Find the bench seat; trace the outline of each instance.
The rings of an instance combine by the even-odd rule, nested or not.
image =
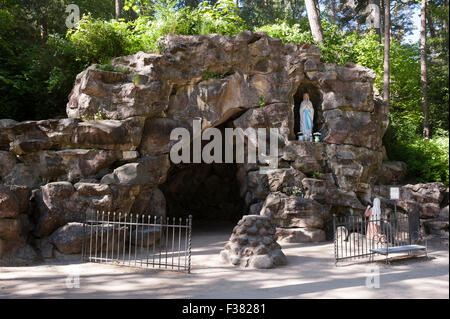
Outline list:
[[[385,255],[392,253],[397,253],[413,251],[420,250],[424,250],[428,249],[424,246],[418,245],[408,245],[404,246],[397,246],[386,248],[374,249],[370,249],[371,252],[380,254]]]

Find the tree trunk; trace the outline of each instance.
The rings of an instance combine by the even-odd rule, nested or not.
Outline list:
[[[115,19],[118,21],[121,17],[121,12],[122,8],[121,4],[121,0],[115,0]]]
[[[321,44],[324,44],[323,37],[322,27],[320,24],[320,14],[318,6],[317,0],[305,0],[306,10],[307,15],[308,13],[309,27],[311,28],[311,32],[314,38],[314,40]]]
[[[336,0],[330,0],[330,20],[331,24],[335,24],[336,18]]]
[[[427,27],[429,31],[431,38],[436,38],[436,34],[434,26],[431,15],[429,15],[426,17],[427,23]],[[435,56],[436,56],[436,45],[432,43],[431,46],[431,53],[432,57]]]
[[[391,35],[390,6],[390,0],[385,0],[384,3],[384,65],[383,88],[383,97],[384,101],[389,108],[390,98],[390,39]]]
[[[448,33],[448,17],[447,15],[444,19],[443,24],[443,26],[445,33]],[[445,0],[443,2],[443,7],[446,8],[447,8],[448,4],[448,2],[449,1]]]
[[[426,14],[427,0],[422,0],[421,5],[421,23],[420,42],[421,64],[421,90],[422,98],[421,98],[423,118],[423,136],[426,140],[430,137],[429,118],[429,113],[427,99],[427,66],[426,61],[427,57],[426,46]]]

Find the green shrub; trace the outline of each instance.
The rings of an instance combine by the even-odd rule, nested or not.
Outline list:
[[[416,129],[421,126],[412,122],[408,122],[403,119],[403,121],[394,121],[390,127],[385,137],[385,143],[390,159],[404,161],[407,165],[407,177],[420,182],[439,181],[449,186],[449,136],[448,131],[440,130],[430,139],[424,140],[421,135]]]
[[[89,16],[83,16],[78,25],[75,29],[70,29],[67,34],[67,39],[77,61],[86,66],[95,63],[106,64],[114,57],[132,54],[142,49],[142,44],[139,40],[133,27],[132,23],[118,22],[114,20],[106,21],[102,21],[94,19]]]
[[[314,41],[311,33],[309,30],[309,26],[305,26],[298,24],[290,25],[286,22],[282,22],[277,24],[266,25],[256,29],[256,31],[262,31],[267,32],[268,36],[275,37],[281,39],[284,44],[289,43],[295,43],[299,44],[304,43],[314,43]]]
[[[167,2],[159,0],[155,2],[153,7],[154,13],[153,17],[147,16],[141,16],[133,22],[136,38],[144,50],[150,52],[159,52],[159,48],[158,39],[167,34],[190,35],[215,33],[222,35],[234,35],[244,30],[244,23],[237,13],[232,0],[218,0],[215,5],[211,5],[206,2],[201,3],[197,8],[186,7],[179,9],[174,8],[176,1]],[[162,1],[166,5],[161,5]]]

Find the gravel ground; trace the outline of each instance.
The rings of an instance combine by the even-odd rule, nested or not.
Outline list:
[[[283,244],[283,250],[288,259],[288,265],[270,270],[256,270],[242,269],[220,263],[219,253],[231,233],[230,226],[221,229],[197,230],[193,236],[192,274],[168,272],[80,262],[80,256],[64,257],[52,262],[36,266],[20,267],[0,267],[0,298],[253,298],[257,299],[274,298],[449,298],[449,259],[448,246],[437,243],[430,247],[428,259],[422,257],[394,260],[388,266],[381,261],[375,263],[334,265],[333,244],[329,242],[310,244]],[[370,272],[379,272],[379,288],[370,288],[365,285]],[[80,274],[79,288],[67,288],[67,277],[74,274]]]

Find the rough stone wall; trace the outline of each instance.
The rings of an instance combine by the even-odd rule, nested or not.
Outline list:
[[[11,253],[14,244],[27,241],[47,252],[60,245],[51,241],[52,234],[76,228],[62,226],[81,221],[85,210],[97,210],[165,215],[166,199],[158,186],[166,182],[168,171],[171,165],[168,154],[173,143],[169,138],[172,128],[185,127],[192,131],[192,120],[201,119],[203,129],[227,123],[240,128],[279,128],[282,139],[279,145],[279,169],[260,175],[257,169],[265,164],[239,164],[236,178],[240,185],[240,194],[247,206],[243,214],[259,214],[275,218],[279,223],[278,235],[291,241],[323,240],[325,224],[333,212],[360,212],[382,188],[373,185],[400,182],[405,170],[404,163],[388,162],[381,140],[388,126],[388,109],[377,97],[373,89],[374,71],[349,63],[342,66],[321,63],[319,47],[308,44],[282,44],[280,40],[269,37],[264,33],[243,32],[235,37],[214,35],[186,36],[167,35],[160,42],[161,54],[138,53],[114,59],[112,65],[117,72],[102,71],[95,64],[78,75],[67,105],[67,119],[19,122],[0,119],[0,184],[7,185],[0,188],[0,255]],[[322,133],[323,143],[295,142],[294,127],[294,96],[307,86],[319,92],[322,99],[321,105],[314,105],[322,123],[317,129]],[[4,198],[19,197],[26,193],[31,203],[24,199],[19,200],[21,208],[13,208],[14,214],[4,209]],[[443,201],[440,195],[432,204],[422,208],[422,217],[435,216]],[[436,184],[430,187],[443,194],[445,187]],[[13,228],[12,223],[20,223],[20,227]]]

